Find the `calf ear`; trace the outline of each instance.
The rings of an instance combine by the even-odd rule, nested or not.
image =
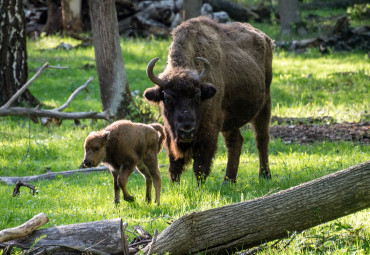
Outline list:
[[[144,97],[149,101],[157,103],[163,100],[163,96],[162,89],[157,86],[155,87],[149,88],[144,91]]]
[[[108,139],[108,137],[110,133],[110,131],[104,130],[102,131],[101,132],[101,136],[103,144],[105,145]]]
[[[217,90],[214,86],[213,84],[209,83],[202,83],[200,87],[201,89],[201,99],[204,100],[212,98],[215,94]]]

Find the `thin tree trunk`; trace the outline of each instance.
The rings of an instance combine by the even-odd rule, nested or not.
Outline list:
[[[48,9],[47,12],[47,21],[44,27],[43,28],[43,32],[44,32],[49,35],[57,32],[61,30],[63,26],[62,18],[61,5],[61,0],[47,0],[46,3]]]
[[[182,17],[184,21],[192,18],[200,16],[201,13],[202,1],[196,0],[184,0],[183,4]]]
[[[298,0],[279,0],[278,6],[279,10],[280,19],[281,27],[281,31],[282,35],[291,35],[293,31],[293,25],[296,23],[300,22],[300,15],[298,5]]]
[[[361,164],[288,189],[269,196],[201,212],[195,212],[181,217],[159,235],[154,245],[153,253],[160,254],[167,252],[171,254],[189,254],[193,253],[226,254],[243,249],[247,249],[265,242],[280,238],[287,237],[289,233],[303,230],[370,207],[370,161]],[[147,247],[144,252],[148,251]]]
[[[132,103],[132,99],[128,83],[123,60],[122,53],[120,46],[120,40],[118,30],[118,24],[114,0],[106,0],[102,1],[96,0],[89,0],[90,16],[92,28],[93,38],[98,75],[100,86],[101,96],[104,110],[109,110],[110,114],[114,115],[118,118],[123,118],[128,112],[128,105]]]
[[[81,10],[82,4],[81,0],[61,0],[62,13],[63,27],[64,32],[68,34],[69,33],[78,33],[82,32],[83,24],[81,16]]]
[[[27,81],[28,75],[26,40],[26,26],[22,0],[2,0],[0,3],[1,16],[0,17],[0,92],[0,105],[5,104],[19,89]],[[31,105],[35,105],[39,103],[37,99],[27,90],[17,101],[16,104],[19,104],[21,101]]]

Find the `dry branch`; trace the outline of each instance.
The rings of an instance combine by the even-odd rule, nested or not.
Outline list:
[[[370,161],[349,168],[279,192],[269,196],[201,212],[195,212],[181,217],[159,235],[153,246],[153,254],[163,254],[167,252],[171,254],[188,254],[192,253],[225,254],[239,250],[250,248],[265,242],[285,237],[290,233],[303,230],[370,207]],[[148,252],[150,245],[144,248],[144,252]]]
[[[123,232],[124,227],[121,218],[108,220],[67,225],[48,228],[35,231],[29,236],[8,242],[6,244],[24,249],[28,249],[35,244],[36,240],[42,237],[36,244],[29,253],[32,254],[54,254],[57,252],[79,252],[83,254],[122,254],[124,250],[128,250],[122,246],[126,243],[121,239],[126,238]]]
[[[25,223],[17,227],[12,228],[8,229],[3,229],[5,230],[0,231],[0,243],[6,242],[12,240],[21,238],[26,236],[30,234],[35,230],[40,227],[46,224],[49,220],[47,216],[43,213],[40,213]]]
[[[28,89],[28,88],[41,74],[49,65],[49,64],[47,61],[36,73],[32,78],[23,85],[21,89],[20,89],[9,99],[7,103],[5,103],[1,108],[0,106],[0,111],[3,109],[5,109],[11,106],[12,103]]]
[[[38,181],[42,179],[52,179],[58,176],[67,176],[78,173],[87,173],[99,171],[105,171],[109,168],[102,166],[104,167],[88,168],[73,170],[58,172],[51,172],[44,174],[32,176],[18,177],[0,177],[0,182],[4,183],[5,184],[11,184],[11,185],[15,184],[19,181],[26,182],[31,182]]]
[[[26,182],[18,181],[17,181],[16,185],[13,191],[13,197],[17,196],[18,194],[19,196],[20,191],[20,187],[23,186],[28,187],[31,191],[32,189],[33,195],[38,192],[35,186],[27,183]]]
[[[84,89],[93,81],[94,77],[90,77],[86,83],[75,90],[68,99],[67,102],[60,107],[56,109],[47,110],[36,108],[14,107],[10,107],[13,102],[23,93],[27,90],[27,89],[41,74],[49,65],[48,63],[45,63],[29,81],[19,90],[10,98],[11,99],[0,108],[0,117],[5,116],[17,116],[40,117],[45,117],[67,119],[103,119],[108,120],[112,117],[107,110],[101,113],[93,112],[74,112],[66,113],[60,112],[68,107],[77,94]]]

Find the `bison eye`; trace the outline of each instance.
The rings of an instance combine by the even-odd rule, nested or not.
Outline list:
[[[95,152],[99,151],[100,147],[94,147],[93,150]]]
[[[173,102],[173,97],[167,94],[164,94],[164,99],[163,100],[165,104],[169,104]]]

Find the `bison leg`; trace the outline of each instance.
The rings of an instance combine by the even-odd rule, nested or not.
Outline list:
[[[238,170],[241,151],[244,139],[243,138],[238,128],[227,131],[223,132],[222,132],[228,152],[228,160],[225,178],[224,177],[224,182],[236,182],[236,179]]]
[[[255,118],[252,123],[254,130],[256,145],[258,150],[260,167],[259,172],[259,178],[271,179],[271,173],[269,168],[268,157],[269,133],[269,129],[271,113],[271,100],[269,99],[265,106],[261,111]]]
[[[122,190],[124,196],[124,200],[127,201],[133,201],[134,199],[134,197],[129,194],[127,190],[127,185],[128,179],[130,175],[133,171],[135,167],[133,166],[127,167],[129,166],[121,166],[120,171],[119,169],[118,181],[119,185]]]
[[[194,160],[193,165],[193,170],[197,179],[199,185],[200,184],[204,184],[206,180],[210,173],[211,163],[212,165],[212,160],[216,152],[217,146],[217,134],[216,136],[209,139],[200,143],[194,148],[193,155]]]
[[[181,175],[184,169],[185,162],[183,158],[180,158],[175,160],[173,156],[170,153],[169,156],[169,171],[172,182],[179,182],[181,177]]]

